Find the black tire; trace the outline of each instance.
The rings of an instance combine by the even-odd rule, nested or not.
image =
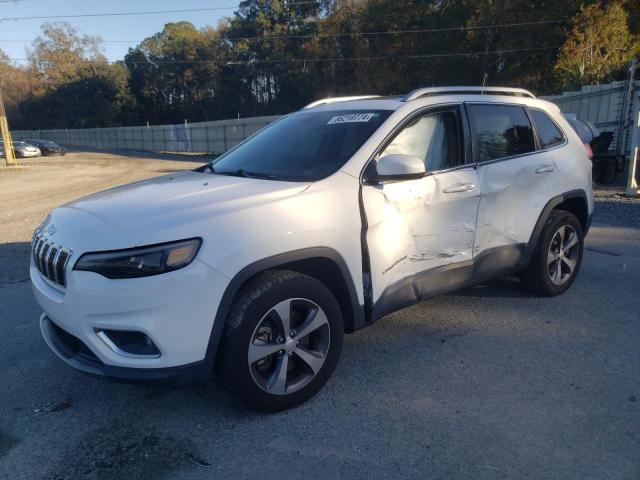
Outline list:
[[[584,236],[582,226],[573,213],[561,210],[553,210],[545,223],[539,239],[529,264],[523,272],[521,277],[528,290],[537,295],[550,297],[562,294],[570,288],[578,274],[583,256],[584,242]],[[570,232],[575,232],[578,241],[572,249],[571,255],[567,255],[567,260],[575,261],[575,266],[570,270],[568,261],[558,260],[554,263],[549,263],[549,258],[558,243],[557,233],[564,227]],[[568,275],[561,279],[556,277],[557,272],[560,267],[559,278],[564,274]],[[558,280],[563,282],[558,284]]]
[[[268,412],[276,412],[291,408],[311,398],[323,387],[335,369],[341,352],[343,340],[343,321],[340,308],[335,298],[328,288],[314,278],[293,271],[275,270],[261,273],[242,287],[233,304],[226,324],[216,364],[216,372],[223,385],[247,405],[257,410]],[[272,362],[275,373],[279,365],[274,363],[288,354],[287,366],[293,370],[300,368],[303,376],[305,365],[295,352],[286,353],[282,350],[249,366],[249,350],[255,343],[259,330],[277,305],[287,301],[296,302],[309,302],[303,305],[316,305],[326,317],[328,325],[323,325],[324,342],[328,343],[326,351],[322,357],[324,363],[317,369],[317,373],[306,372],[308,382],[295,391],[278,394],[271,393],[258,383],[256,370],[261,362]],[[277,342],[274,327],[272,336],[269,331],[269,346]],[[268,364],[265,368],[265,377],[272,376]],[[292,338],[287,337],[286,346],[290,344]],[[296,323],[292,312],[291,325]],[[299,321],[301,329],[304,321]],[[294,312],[295,305],[289,311]]]

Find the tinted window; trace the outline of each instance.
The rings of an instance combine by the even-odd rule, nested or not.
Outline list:
[[[416,156],[424,161],[426,172],[435,171],[453,167],[459,164],[459,147],[457,114],[453,111],[448,111],[428,114],[417,118],[404,127],[380,153],[378,158],[390,154],[404,154]]]
[[[479,156],[479,161],[487,161],[526,153],[535,151],[535,145],[533,131],[528,118],[523,108],[518,106],[488,105],[471,105],[469,106],[477,137]]]
[[[362,145],[389,115],[391,111],[318,111],[308,110],[288,116],[268,127],[246,142],[218,159],[211,164],[216,173],[232,173],[241,170],[246,173],[280,180],[301,181],[313,181],[321,179],[337,171]]]
[[[548,148],[563,143],[564,139],[563,135],[556,125],[554,123],[544,112],[537,110],[532,110],[531,112],[533,120],[535,124],[541,148]]]

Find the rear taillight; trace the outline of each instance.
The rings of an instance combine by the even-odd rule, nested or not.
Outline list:
[[[585,143],[584,146],[586,150],[588,157],[591,160],[593,157],[593,152],[591,147],[589,143]]]

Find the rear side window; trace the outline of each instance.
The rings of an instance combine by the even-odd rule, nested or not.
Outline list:
[[[562,133],[551,119],[543,112],[539,110],[531,110],[531,114],[534,121],[539,142],[542,149],[550,148],[564,142],[564,137]]]
[[[390,154],[403,154],[416,156],[424,161],[426,172],[443,170],[457,166],[460,162],[458,119],[455,111],[441,111],[426,114],[415,119],[405,126],[379,154],[378,158]]]
[[[520,106],[502,105],[468,105],[476,134],[480,162],[498,159],[532,152],[536,150],[532,126],[524,109]]]

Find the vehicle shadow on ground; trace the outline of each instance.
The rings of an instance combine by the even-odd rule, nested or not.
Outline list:
[[[463,289],[449,294],[449,296],[457,296],[483,298],[531,298],[536,296],[527,291],[518,277],[511,276],[509,277],[503,277],[487,281],[474,286]]]

